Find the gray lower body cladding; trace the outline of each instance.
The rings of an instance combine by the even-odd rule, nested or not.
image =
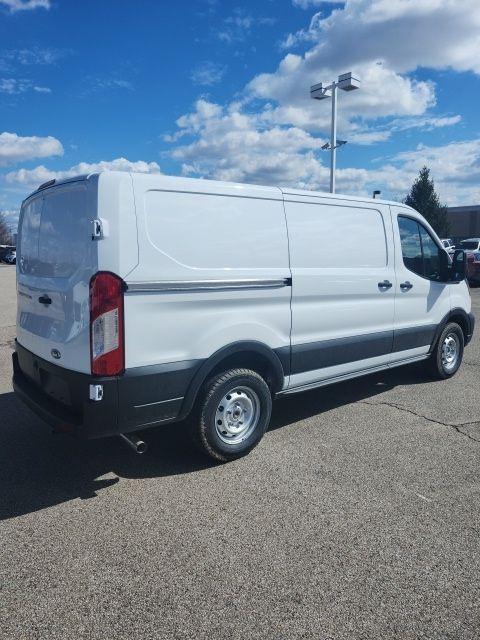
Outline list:
[[[42,359],[16,343],[16,350],[13,356],[13,384],[15,392],[35,413],[55,428],[69,431],[86,438],[94,438],[115,435],[174,421],[180,412],[185,392],[202,361],[189,361],[128,369],[123,376],[101,378],[65,369]],[[89,400],[90,385],[103,385],[103,398],[99,401]]]
[[[122,376],[101,378],[69,370],[44,360],[27,350],[17,342],[13,360],[13,385],[17,394],[31,409],[52,426],[72,431],[85,438],[95,438],[125,433],[174,421],[186,416],[197,393],[216,358],[185,361],[127,369]],[[449,317],[439,324],[324,341],[275,349],[280,374],[287,375],[328,367],[428,345],[433,346]],[[472,314],[465,314],[465,344],[470,341],[474,328],[474,318]],[[101,401],[90,400],[90,385],[103,385],[103,397]]]

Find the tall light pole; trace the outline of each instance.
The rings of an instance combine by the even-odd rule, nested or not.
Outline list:
[[[321,148],[329,148],[331,152],[330,173],[330,192],[335,194],[336,149],[346,141],[337,141],[337,92],[339,88],[345,91],[352,91],[359,88],[360,84],[360,80],[354,77],[351,71],[339,76],[337,80],[326,86],[321,83],[311,86],[310,91],[311,98],[318,100],[322,100],[331,97],[332,101],[331,132],[330,145],[325,145]]]

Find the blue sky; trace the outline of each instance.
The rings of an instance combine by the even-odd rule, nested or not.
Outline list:
[[[323,190],[328,186],[328,155],[320,149],[328,136],[330,104],[309,100],[309,85],[317,81],[328,81],[351,69],[362,79],[362,90],[339,96],[339,136],[350,142],[338,154],[338,191],[366,194],[379,187],[385,197],[402,198],[422,164],[430,165],[442,200],[451,204],[480,202],[480,133],[478,105],[480,101],[480,4],[477,0],[352,0],[332,3],[321,0],[249,0],[242,1],[186,0],[176,2],[145,0],[0,0],[0,207],[13,223],[22,198],[44,180],[102,168],[116,168],[270,184],[280,184]]]

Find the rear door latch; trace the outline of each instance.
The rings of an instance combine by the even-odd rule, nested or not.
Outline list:
[[[92,240],[98,240],[102,238],[103,236],[103,231],[102,224],[101,220],[97,219],[93,219],[95,220],[92,220]]]

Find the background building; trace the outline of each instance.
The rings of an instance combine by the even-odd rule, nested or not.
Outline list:
[[[447,207],[447,215],[451,225],[450,237],[457,242],[464,239],[474,237],[480,237],[480,204],[476,205],[453,207]]]

